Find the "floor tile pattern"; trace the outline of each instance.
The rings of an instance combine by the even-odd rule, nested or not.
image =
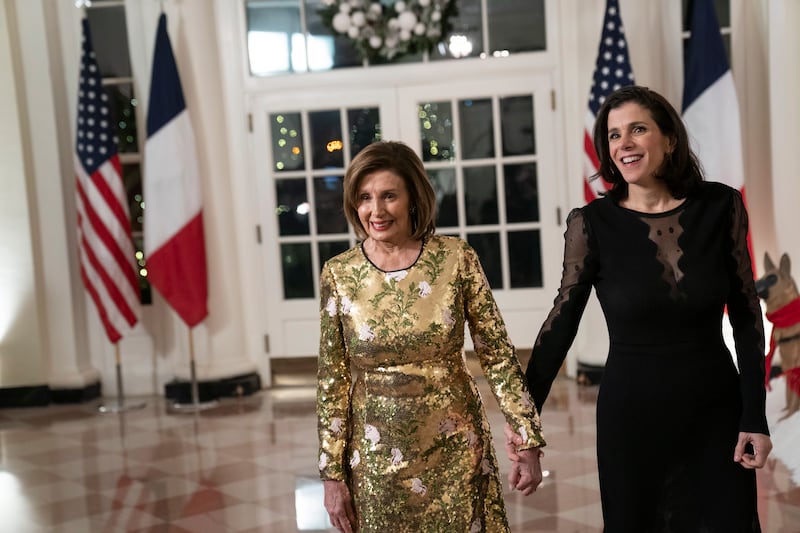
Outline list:
[[[316,458],[315,395],[313,378],[276,387],[253,396],[221,403],[217,408],[193,413],[169,413],[163,398],[135,398],[147,404],[143,409],[100,415],[94,405],[53,406],[44,408],[0,410],[0,533],[35,533],[44,532],[285,533],[331,531],[322,504],[322,488],[317,478]],[[526,497],[510,491],[506,495],[509,520],[514,532],[600,533],[602,528],[594,446],[596,387],[583,387],[566,378],[557,381],[542,417],[548,443],[543,463],[548,475],[536,494]],[[800,487],[793,485],[785,466],[773,460],[758,475],[760,512],[765,533],[800,533]],[[483,380],[478,379],[492,425],[504,479],[509,465],[502,452],[502,417]]]

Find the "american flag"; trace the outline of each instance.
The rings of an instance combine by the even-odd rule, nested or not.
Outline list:
[[[116,138],[112,128],[108,96],[102,84],[102,79],[92,46],[88,21],[84,17],[81,66],[80,71],[75,154],[77,227],[81,278],[95,305],[110,342],[115,345],[138,321],[139,307],[139,294],[126,191],[123,182]]]
[[[593,144],[592,133],[596,116],[606,97],[619,88],[634,84],[634,77],[630,63],[625,35],[617,0],[607,0],[602,33],[585,117],[584,132],[584,195],[587,203],[598,197],[599,193],[606,190],[605,181],[599,178],[594,180],[589,179],[599,170],[599,162]]]

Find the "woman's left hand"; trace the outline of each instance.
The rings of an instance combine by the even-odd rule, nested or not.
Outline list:
[[[734,461],[740,463],[743,467],[748,469],[761,468],[765,465],[767,458],[773,447],[770,437],[764,434],[756,433],[740,432],[734,453]],[[748,443],[752,445],[753,450],[753,454],[745,453],[745,448]]]

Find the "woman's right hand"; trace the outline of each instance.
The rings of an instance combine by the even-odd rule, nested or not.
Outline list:
[[[329,515],[330,520],[333,526],[340,531],[346,533],[354,533],[356,521],[354,509],[350,492],[345,482],[332,480],[324,480],[324,505]]]
[[[509,476],[509,485],[512,490],[519,490],[522,494],[526,496],[536,491],[543,479],[543,474],[540,462],[543,453],[540,448],[532,448],[518,451],[519,460],[513,463]]]
[[[512,429],[510,425],[507,422],[504,426],[504,432],[506,439],[506,450],[509,460],[517,463],[520,459],[517,451],[517,446],[523,445],[523,440],[521,436]]]

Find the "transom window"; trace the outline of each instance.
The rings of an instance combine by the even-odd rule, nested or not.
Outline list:
[[[336,34],[325,25],[319,12],[324,6],[323,0],[248,0],[246,4],[248,52],[250,71],[253,76],[259,76],[327,70],[345,67],[361,66],[363,62],[348,38]],[[390,63],[403,63],[499,55],[546,50],[545,0],[457,0],[457,15],[451,18],[452,30],[443,38],[442,43],[429,54],[415,54],[392,59]],[[396,3],[389,0],[372,0],[385,6]],[[378,64],[390,62],[386,60],[377,60]]]

